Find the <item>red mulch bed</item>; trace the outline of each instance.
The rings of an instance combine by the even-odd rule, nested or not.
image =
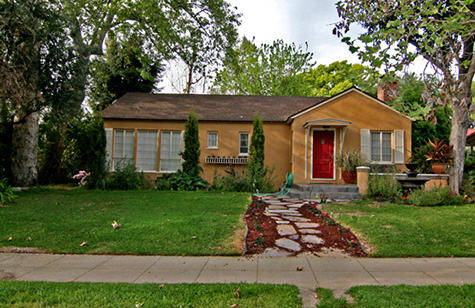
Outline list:
[[[323,219],[316,215],[305,205],[298,210],[303,217],[321,225],[317,228],[322,232],[317,236],[324,240],[324,244],[315,244],[310,247],[300,241],[301,235],[297,241],[303,249],[299,253],[311,253],[322,254],[322,248],[343,250],[348,255],[354,257],[366,257],[366,255],[361,247],[359,242],[354,235],[344,229],[343,233],[340,233],[338,224],[332,225],[328,225]],[[276,228],[277,224],[274,220],[267,216],[259,213],[264,213],[267,206],[264,202],[254,201],[248,209],[246,213],[246,219],[248,227],[248,234],[246,240],[246,254],[259,254],[264,252],[268,248],[276,247],[275,241],[283,236],[279,235]],[[262,244],[256,244],[255,241],[260,235],[262,233]],[[256,223],[260,225],[263,230],[255,230]],[[351,239],[355,242],[356,246],[350,246]],[[255,208],[255,215],[252,214],[253,208]],[[296,252],[288,251],[294,254],[298,254]],[[280,251],[285,249],[279,247]]]

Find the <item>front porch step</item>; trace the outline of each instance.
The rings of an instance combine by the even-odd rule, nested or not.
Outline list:
[[[305,199],[317,199],[316,195],[324,194],[328,199],[343,200],[360,200],[364,197],[359,193],[359,189],[356,184],[299,184],[297,183],[293,185],[290,193],[290,197],[294,198]]]

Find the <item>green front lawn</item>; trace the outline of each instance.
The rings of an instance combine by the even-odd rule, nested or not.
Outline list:
[[[344,299],[334,299],[331,291],[326,289],[317,289],[317,293],[321,302],[317,307],[348,308],[369,308],[392,307],[396,308],[405,307],[418,307],[422,308],[431,307],[429,308],[475,307],[475,284],[459,286],[447,285],[438,286],[434,285],[430,286],[409,286],[405,285],[389,286],[362,286],[352,287],[348,292],[354,299],[354,303],[349,303]]]
[[[475,238],[473,234],[475,219],[475,205],[427,207],[418,207],[403,205],[361,201],[352,203],[340,204],[329,204],[323,211],[332,212],[338,217],[341,208],[343,225],[348,226],[373,247],[372,257],[475,257]]]
[[[0,207],[0,235],[0,247],[35,247],[48,252],[59,253],[126,254],[157,255],[239,255],[239,240],[244,237],[235,235],[244,231],[242,215],[250,203],[250,195],[242,193],[154,191],[89,191],[81,189],[65,190],[35,189],[18,193],[14,202],[5,207]],[[121,224],[120,228],[115,229],[110,225],[115,221]]]
[[[161,284],[131,284],[119,283],[115,284],[109,283],[65,283],[0,281],[0,307],[66,307],[70,308],[105,307],[117,308],[144,307],[232,307],[247,307],[251,308],[258,307],[301,307],[298,288],[294,286],[284,285],[254,284]],[[234,293],[238,289],[239,299]]]
[[[0,208],[0,247],[34,247],[48,252],[67,253],[169,255],[239,255],[244,237],[243,215],[250,202],[250,195],[245,193],[153,191],[105,191],[35,189],[18,193],[15,202]],[[473,224],[475,220],[475,205],[428,207],[419,207],[362,201],[351,203],[325,205],[324,211],[333,212],[336,219],[341,209],[343,214],[341,220],[343,224],[350,227],[362,239],[368,242],[374,248],[371,257],[475,257],[475,239],[473,235]],[[115,221],[122,225],[116,230],[110,225]]]

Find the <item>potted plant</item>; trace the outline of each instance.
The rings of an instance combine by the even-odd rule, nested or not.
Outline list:
[[[359,148],[355,148],[350,150],[344,150],[340,153],[334,156],[335,160],[335,164],[342,170],[342,176],[345,183],[356,183],[356,168],[362,166],[368,166],[369,164],[368,160],[364,154],[363,154]]]
[[[444,142],[443,138],[440,142],[436,139],[433,141],[429,141],[433,148],[433,151],[429,151],[427,155],[427,161],[432,161],[432,169],[435,174],[445,174],[449,163],[453,160],[454,156],[453,150],[454,146],[453,145],[449,146],[449,145],[442,143]]]

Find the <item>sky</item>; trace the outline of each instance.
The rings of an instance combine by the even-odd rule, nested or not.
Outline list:
[[[328,65],[336,61],[346,60],[350,63],[360,63],[358,57],[350,52],[347,45],[338,38],[332,34],[333,26],[339,19],[335,5],[338,0],[227,0],[232,6],[237,7],[237,12],[242,14],[241,23],[238,29],[241,39],[244,35],[249,39],[253,38],[257,46],[264,44],[271,44],[276,40],[281,39],[287,44],[303,45],[308,44],[308,51],[313,53],[313,61],[318,65],[322,64]],[[420,60],[408,69],[417,73],[423,72],[424,62]],[[349,36],[356,39],[361,30],[355,26],[349,31]],[[164,92],[170,91],[170,87],[165,87]]]
[[[308,51],[313,52],[313,60],[320,64],[327,65],[336,61],[347,60],[351,63],[359,63],[357,56],[348,51],[348,46],[332,34],[333,24],[339,20],[334,0],[227,0],[230,4],[237,7],[237,11],[242,14],[239,30],[240,37],[244,35],[249,39],[255,38],[255,42],[258,46],[263,43],[270,44],[277,39],[281,39],[287,44],[294,43],[298,45],[308,44]],[[351,35],[355,37],[359,31],[351,31]]]

